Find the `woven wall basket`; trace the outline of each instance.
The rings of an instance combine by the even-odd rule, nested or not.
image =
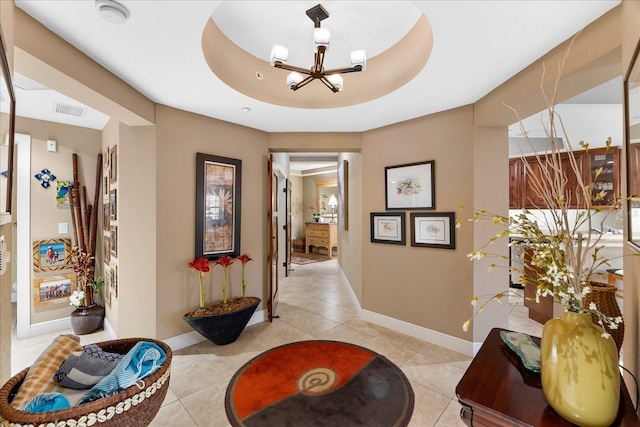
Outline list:
[[[621,312],[616,299],[616,294],[617,288],[606,284],[591,282],[591,292],[584,297],[583,303],[586,308],[590,302],[594,302],[600,312],[608,316],[613,317],[621,316]],[[616,344],[618,352],[619,354],[624,338],[624,323],[620,323],[617,329],[611,329],[605,325],[605,329],[610,333]],[[592,315],[593,322],[597,324],[598,320],[597,316]]]
[[[71,408],[55,411],[35,413],[21,411],[11,406],[10,402],[17,392],[28,371],[28,367],[8,381],[0,390],[0,425],[14,427],[32,426],[43,427],[76,427],[95,426],[99,427],[114,426],[141,427],[148,426],[159,410],[168,389],[172,354],[170,347],[161,341],[145,338],[128,338],[97,343],[104,351],[122,354],[126,354],[139,341],[153,342],[162,348],[166,354],[166,360],[154,374],[144,379],[144,386],[140,388],[135,385],[111,396]]]

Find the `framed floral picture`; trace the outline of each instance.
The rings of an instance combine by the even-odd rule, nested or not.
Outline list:
[[[43,240],[34,241],[33,246],[33,266],[35,273],[61,270],[67,269],[71,251],[71,243],[70,239],[49,239]]]
[[[434,160],[424,162],[385,167],[385,210],[402,209],[417,209],[426,210],[435,209],[435,203]]]
[[[242,166],[241,160],[200,153],[196,154],[196,221],[195,258],[203,257],[211,260],[224,256],[237,257],[240,253],[241,186]]]
[[[418,247],[425,247],[445,249],[455,249],[455,212],[445,212],[443,213],[410,213],[411,233],[411,246]]]
[[[370,213],[371,238],[371,242],[376,243],[383,243],[403,245],[406,245],[405,232],[405,212],[385,212],[383,213]]]

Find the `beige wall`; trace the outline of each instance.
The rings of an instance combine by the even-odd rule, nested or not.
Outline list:
[[[348,185],[348,231],[338,227],[338,247],[339,245],[338,257],[340,265],[344,273],[347,278],[356,298],[362,305],[362,267],[363,263],[362,250],[362,242],[367,239],[367,234],[363,234],[363,230],[360,226],[360,220],[363,216],[362,205],[362,162],[360,153],[341,153],[338,157],[338,165],[345,159],[348,163],[348,180],[345,185]]]
[[[623,358],[625,367],[633,372],[637,378],[640,370],[640,258],[628,256],[638,253],[627,245],[624,250],[626,256],[624,260],[624,308],[625,334],[623,348]],[[631,66],[632,57],[640,43],[640,2],[631,0],[623,0],[622,7],[623,24],[622,29],[622,75],[626,76]],[[635,385],[632,378],[628,374],[624,374],[629,388],[633,392]],[[623,195],[627,196],[626,182],[623,182]],[[626,167],[623,167],[623,176],[626,176]],[[624,215],[626,221],[628,215]]]
[[[363,133],[362,164],[362,211],[359,217],[352,217],[352,225],[361,227],[362,239],[362,308],[446,334],[468,340],[461,327],[467,315],[473,287],[472,266],[465,255],[472,250],[472,228],[457,231],[455,250],[410,247],[409,212],[406,216],[408,245],[402,246],[369,242],[369,212],[385,212],[385,167],[430,160],[435,160],[435,212],[456,212],[459,202],[471,206],[473,198],[473,107],[466,106]]]
[[[247,293],[263,299],[262,308],[266,307],[265,294],[267,287],[267,196],[269,183],[267,169],[267,133],[159,105],[156,110],[157,145],[156,150],[156,246],[157,338],[164,339],[192,331],[182,318],[185,313],[198,305],[198,288],[196,275],[191,274],[186,264],[194,258],[195,219],[195,175],[196,153],[199,152],[242,160],[242,195],[241,250],[250,254],[255,261],[247,265]],[[206,275],[207,300],[221,299],[222,270],[214,267],[212,272]],[[231,296],[237,296],[241,291],[239,264],[231,267]]]
[[[4,383],[10,376],[11,369],[10,365],[11,339],[11,296],[11,277],[4,276],[0,276],[0,326],[0,366],[0,383]],[[10,70],[13,72],[14,54],[13,56],[14,36],[14,20],[15,6],[13,1],[0,1],[0,31],[5,47]],[[12,225],[3,227],[3,234]],[[0,222],[5,223],[4,219]]]
[[[72,153],[78,154],[78,169],[80,185],[86,187],[88,204],[93,204],[95,191],[97,155],[101,152],[101,132],[96,130],[19,117],[16,121],[16,129],[18,133],[31,135],[31,178],[43,169],[49,169],[57,178],[48,189],[43,188],[34,177],[31,181],[31,240],[70,239],[72,245],[77,243],[72,237],[72,225],[70,208],[59,209],[56,205],[56,181],[73,181],[73,170]],[[34,305],[34,290],[31,286],[31,325],[47,321],[68,317],[72,309],[66,299],[63,303],[51,304],[43,307]],[[51,272],[32,273],[32,279],[64,274],[72,274],[71,269]],[[57,140],[58,152],[47,152],[47,139]],[[67,223],[69,232],[65,234],[58,234],[58,223]],[[100,247],[100,238],[96,244]]]

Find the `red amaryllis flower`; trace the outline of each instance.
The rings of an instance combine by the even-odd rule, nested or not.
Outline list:
[[[242,262],[243,265],[252,260],[252,259],[249,255],[245,253],[245,254],[240,255],[237,259]]]
[[[233,259],[229,256],[224,256],[226,257],[222,257],[217,260],[216,259],[216,264],[226,268],[233,264]]]
[[[197,258],[190,262],[189,262],[188,266],[189,268],[193,268],[200,272],[208,272],[210,271],[209,262],[206,258]]]

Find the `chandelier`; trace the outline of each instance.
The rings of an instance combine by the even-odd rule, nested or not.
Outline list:
[[[316,49],[314,56],[314,62],[311,68],[309,69],[286,64],[288,57],[288,49],[280,45],[274,45],[271,52],[270,60],[270,64],[275,67],[291,71],[286,80],[287,86],[294,91],[317,79],[335,93],[343,90],[343,79],[341,74],[364,71],[366,67],[366,55],[364,50],[356,50],[351,52],[351,66],[328,70],[324,70],[324,58],[330,42],[330,34],[329,30],[325,28],[321,28],[321,21],[329,17],[329,13],[323,8],[321,4],[319,4],[306,11],[306,15],[314,22],[314,42]]]

